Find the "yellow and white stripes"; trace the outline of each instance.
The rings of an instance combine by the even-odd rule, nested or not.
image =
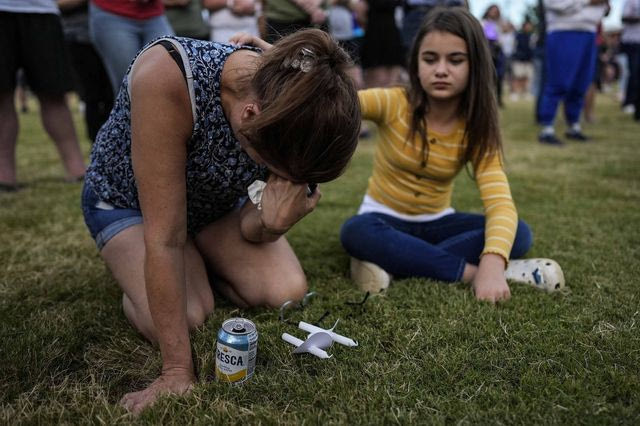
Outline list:
[[[428,131],[429,155],[426,167],[421,167],[422,157],[419,135],[411,144],[405,140],[409,129],[410,115],[404,89],[400,88],[386,89],[371,89],[360,91],[359,95],[363,118],[377,123],[379,138],[374,158],[374,165],[367,192],[372,198],[399,213],[407,215],[435,214],[450,207],[454,179],[464,165],[459,158],[466,145],[463,124],[447,135]],[[517,228],[517,213],[512,199],[508,182],[499,157],[495,154],[480,165],[476,178],[486,217],[484,253],[496,253],[508,260]]]

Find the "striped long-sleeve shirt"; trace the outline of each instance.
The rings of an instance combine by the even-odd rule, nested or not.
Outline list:
[[[369,181],[367,194],[375,200],[401,214],[409,215],[436,214],[450,207],[454,179],[463,167],[460,157],[466,146],[463,121],[451,134],[442,134],[429,130],[427,137],[429,151],[427,165],[422,167],[421,141],[418,135],[412,144],[406,141],[410,123],[409,105],[403,88],[373,89],[360,91],[359,96],[363,118],[375,122],[378,127],[378,141],[375,152],[373,171]],[[517,228],[517,214],[499,155],[492,155],[482,162],[475,174],[486,217],[484,254],[495,253],[508,260]]]

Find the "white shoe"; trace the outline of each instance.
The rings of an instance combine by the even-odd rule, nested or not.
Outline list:
[[[532,259],[510,260],[504,276],[512,281],[530,284],[540,289],[551,292],[561,289],[565,286],[565,280],[563,272],[561,268],[557,262],[551,259],[541,258]]]
[[[391,275],[378,266],[372,263],[364,261],[351,257],[350,266],[350,272],[352,280],[356,283],[357,287],[364,292],[368,291],[372,293],[378,293],[388,288],[392,278]]]
[[[631,104],[627,104],[629,105],[625,105],[622,110],[624,114],[631,115],[633,115],[635,111],[635,105]]]

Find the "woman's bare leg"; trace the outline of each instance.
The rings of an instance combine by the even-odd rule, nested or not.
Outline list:
[[[155,329],[149,310],[144,275],[144,262],[145,252],[142,225],[135,225],[124,230],[111,239],[101,251],[101,255],[123,291],[123,306],[125,314],[133,326],[148,339],[153,342],[157,341]],[[214,300],[203,260],[193,242],[189,240],[185,249],[186,294],[187,298],[187,319],[191,329],[203,324],[207,316],[214,310]]]
[[[195,243],[205,262],[212,272],[222,280],[220,291],[232,301],[241,306],[262,306],[279,307],[287,300],[301,300],[307,292],[306,278],[299,262],[287,240],[283,237],[272,243],[251,243],[244,239],[240,232],[240,211],[233,211],[217,221],[209,225],[195,237]]]

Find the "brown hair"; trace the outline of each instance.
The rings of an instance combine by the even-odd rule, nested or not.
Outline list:
[[[412,113],[408,139],[412,142],[416,134],[420,134],[422,141],[422,150],[426,160],[428,156],[428,145],[426,141],[426,124],[425,115],[430,110],[427,95],[421,85],[418,74],[419,48],[424,36],[433,31],[440,31],[450,33],[463,39],[467,45],[469,65],[469,79],[467,87],[463,93],[459,105],[459,116],[465,120],[464,136],[468,139],[466,149],[461,154],[461,162],[465,164],[471,161],[476,171],[484,156],[502,154],[502,142],[499,128],[497,103],[494,90],[495,69],[483,30],[478,20],[462,7],[446,8],[437,7],[431,10],[417,33],[410,52],[408,70],[410,80],[407,95]]]
[[[351,58],[330,36],[321,30],[310,29],[297,32],[281,39],[269,50],[264,53],[259,66],[250,83],[262,111],[243,128],[243,132],[249,139],[252,146],[265,161],[285,171],[294,179],[301,182],[328,182],[342,174],[355,150],[357,144],[361,121],[357,92],[351,78],[344,72],[351,64]],[[309,68],[300,66],[301,59]]]

